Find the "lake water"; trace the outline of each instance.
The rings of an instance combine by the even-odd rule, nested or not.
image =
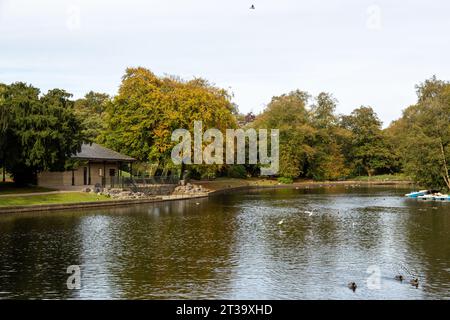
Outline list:
[[[392,187],[332,187],[303,190],[267,190],[235,193],[203,199],[131,206],[123,208],[8,215],[0,216],[0,298],[99,299],[216,299],[450,299],[450,203],[422,202],[402,197],[409,190]],[[67,290],[67,267],[71,265],[79,265],[81,272],[81,290]],[[402,274],[407,279],[418,276],[420,283],[418,288],[412,287],[407,280],[402,283],[393,280],[396,274]],[[346,287],[350,281],[357,282],[358,288],[354,293]]]

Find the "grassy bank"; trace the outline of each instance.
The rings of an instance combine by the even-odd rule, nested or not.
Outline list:
[[[38,205],[53,204],[74,203],[83,202],[102,201],[109,200],[111,199],[105,196],[100,196],[96,194],[85,193],[81,192],[69,192],[67,193],[63,193],[40,195],[19,196],[11,195],[13,196],[0,197],[0,207],[5,206]]]
[[[390,175],[386,174],[388,175],[379,175],[370,177],[366,176],[361,176],[350,179],[352,180],[357,181],[372,182],[370,181],[379,182],[389,182],[404,181],[408,181],[412,180],[410,178],[406,176],[401,174]]]
[[[198,181],[192,180],[191,183],[201,185],[213,191],[231,188],[241,187],[246,186],[274,186],[279,185],[279,181],[269,179],[253,178],[244,179],[230,178],[219,178],[209,181]]]
[[[10,182],[4,182],[6,183],[1,182],[0,185],[0,195],[9,194],[35,193],[43,192],[56,191],[53,189],[43,187],[33,186],[17,187],[14,183]]]

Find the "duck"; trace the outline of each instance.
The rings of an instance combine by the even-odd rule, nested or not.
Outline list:
[[[284,224],[284,219],[280,221],[279,220],[278,225],[280,225]]]
[[[396,275],[395,278],[395,280],[402,282],[404,279],[405,278],[401,275]]]
[[[419,281],[418,278],[413,278],[415,279],[410,280],[410,283],[411,285],[416,287],[417,289],[419,285]]]
[[[356,291],[357,287],[356,283],[355,282],[351,282],[348,284],[348,288],[352,290],[354,292]]]

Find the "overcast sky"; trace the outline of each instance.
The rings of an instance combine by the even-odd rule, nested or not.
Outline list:
[[[0,0],[0,82],[26,81],[45,91],[55,87],[66,89],[77,98],[91,90],[115,94],[126,66],[142,66],[150,69],[158,75],[171,74],[185,78],[204,77],[217,85],[231,90],[235,95],[234,99],[242,112],[260,112],[272,97],[296,89],[306,90],[315,95],[322,91],[331,92],[339,102],[338,112],[347,113],[361,105],[372,105],[386,125],[401,114],[401,110],[415,102],[416,96],[414,86],[435,74],[443,80],[450,80],[450,0],[382,0],[378,1],[350,0],[293,1],[287,0],[227,0],[87,1]],[[254,3],[256,10],[249,9]]]

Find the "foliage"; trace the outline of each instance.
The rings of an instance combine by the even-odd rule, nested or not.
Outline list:
[[[401,152],[402,156],[402,162],[405,173],[422,185],[432,188],[445,188],[450,189],[449,166],[448,160],[450,156],[450,83],[438,80],[434,77],[417,86],[417,91],[418,99],[417,103],[404,110],[402,118],[393,123],[389,128],[389,132],[392,136],[395,143]]]
[[[349,171],[345,164],[345,160],[342,154],[342,142],[347,132],[338,126],[338,118],[335,114],[336,102],[332,96],[326,93],[322,93],[317,96],[312,106],[307,106],[310,96],[307,92],[295,91],[279,97],[274,97],[266,109],[256,120],[253,124],[258,128],[280,128],[280,176],[289,178],[308,177],[318,180],[335,180],[348,175]]]
[[[339,117],[335,114],[337,102],[329,93],[320,93],[316,99],[316,103],[311,108],[311,124],[316,130],[315,138],[313,143],[314,153],[308,167],[307,177],[317,180],[337,180],[349,175],[350,171],[346,164],[343,154],[343,144],[348,140],[349,132],[339,127]]]
[[[281,96],[273,97],[271,101],[263,113],[254,121],[253,125],[255,128],[276,129],[280,129],[280,162],[279,175],[284,177],[295,178],[304,173],[306,164],[309,158],[313,155],[312,142],[314,138],[315,132],[314,128],[308,123],[308,113],[306,106],[309,96],[307,93],[297,90]]]
[[[105,111],[107,107],[108,103],[110,103],[110,98],[107,94],[90,91],[84,98],[76,100],[74,106],[74,110],[77,117],[82,121],[84,129],[83,134],[88,140],[93,142],[98,141],[100,134],[104,131],[105,127],[104,116],[105,118]]]
[[[336,114],[337,101],[331,94],[323,92],[313,98],[306,92],[299,90],[273,97],[263,112],[256,116],[252,113],[238,114],[237,106],[231,101],[232,97],[227,91],[212,85],[203,79],[185,81],[175,77],[158,77],[145,68],[128,68],[124,76],[117,95],[113,97],[100,93],[90,92],[73,103],[70,94],[59,88],[41,96],[39,89],[20,82],[9,85],[0,84],[0,167],[4,166],[17,183],[27,183],[39,170],[62,170],[70,164],[69,156],[78,151],[84,140],[94,141],[143,161],[134,168],[140,174],[174,174],[184,169],[171,163],[171,151],[176,142],[171,141],[172,131],[181,128],[189,130],[193,139],[193,122],[200,119],[203,123],[203,130],[216,127],[225,134],[225,130],[243,126],[258,129],[280,129],[280,165],[279,176],[282,181],[290,181],[299,177],[317,180],[337,180],[353,176],[403,173],[423,185],[435,188],[445,187],[450,189],[449,159],[450,155],[450,83],[432,78],[417,86],[418,103],[404,110],[402,117],[383,130],[381,121],[371,107],[361,106],[348,115],[340,116]],[[211,179],[221,175],[239,178],[258,175],[259,165],[191,165],[187,166],[190,178]]]
[[[280,183],[285,184],[291,184],[293,183],[293,179],[289,177],[280,177],[276,180]]]
[[[69,100],[70,94],[60,89],[54,89],[40,97],[39,89],[20,82],[3,87],[2,102],[0,106],[2,114],[1,122],[8,122],[2,128],[2,150],[1,157],[7,171],[11,173],[16,183],[21,184],[32,182],[38,170],[63,170],[69,156],[78,151],[83,141],[81,122],[73,115],[73,102]],[[7,121],[3,117],[7,109]]]
[[[247,176],[247,174],[246,167],[242,165],[229,165],[227,169],[227,177],[232,178],[246,178]]]
[[[365,172],[368,176],[378,173],[384,173],[383,171],[392,169],[395,158],[395,154],[391,145],[389,145],[388,140],[381,128],[381,122],[376,114],[371,107],[362,107],[354,110],[349,116],[343,116],[341,120],[341,125],[351,133],[349,141],[345,149],[348,163],[352,163],[355,173]]]
[[[231,96],[224,90],[212,86],[204,79],[195,79],[187,82],[173,77],[158,78],[149,70],[142,68],[128,68],[124,76],[118,94],[107,107],[105,120],[106,128],[100,140],[110,147],[143,161],[147,161],[165,166],[171,163],[170,156],[172,148],[177,142],[171,142],[171,135],[174,130],[179,128],[188,129],[193,136],[193,125],[195,120],[203,120],[203,128],[216,128],[225,133],[226,128],[236,128],[235,114],[237,109],[230,101]],[[203,166],[195,170],[205,170],[206,175],[211,176],[210,166]]]

